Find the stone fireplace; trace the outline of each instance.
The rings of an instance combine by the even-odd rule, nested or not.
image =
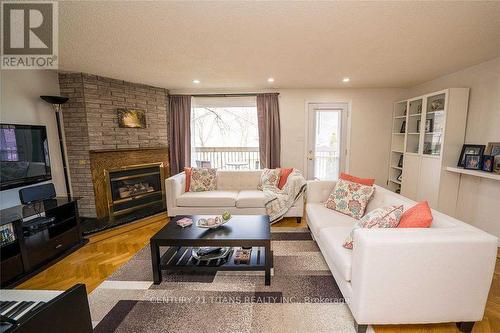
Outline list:
[[[69,97],[69,101],[63,105],[64,134],[70,175],[70,181],[73,195],[83,198],[78,202],[81,217],[103,220],[109,219],[109,208],[107,199],[106,172],[126,167],[152,163],[162,164],[162,177],[168,177],[168,89],[160,88],[82,73],[59,73],[59,79],[61,95]],[[143,110],[146,118],[146,128],[119,128],[117,109],[129,108]]]

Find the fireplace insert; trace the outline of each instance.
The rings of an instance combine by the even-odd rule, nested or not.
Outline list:
[[[111,221],[118,216],[143,209],[148,209],[153,205],[157,206],[160,205],[164,207],[165,203],[164,176],[163,163],[146,164],[126,166],[109,170],[105,170],[107,190],[107,197],[109,217]]]

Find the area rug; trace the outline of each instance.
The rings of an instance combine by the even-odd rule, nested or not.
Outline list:
[[[298,332],[355,332],[353,319],[348,307],[317,246],[307,229],[287,228],[272,228],[272,247],[274,254],[274,267],[270,286],[265,286],[263,272],[171,273],[163,271],[163,282],[157,286],[152,283],[152,276],[149,245],[145,247],[89,295],[91,314],[96,333],[111,332]]]

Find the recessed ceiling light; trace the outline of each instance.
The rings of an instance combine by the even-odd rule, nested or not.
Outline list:
[[[195,78],[192,82],[195,84],[199,84],[200,82],[200,80],[196,79]]]
[[[274,78],[271,77],[267,79],[267,82],[271,83],[274,82]]]
[[[350,78],[348,77],[346,77],[342,79],[342,82],[346,83],[350,81]]]

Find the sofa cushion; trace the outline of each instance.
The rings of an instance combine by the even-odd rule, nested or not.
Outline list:
[[[262,172],[260,181],[258,189],[261,190],[266,187],[277,187],[279,182],[280,178],[281,171],[280,168],[274,169],[269,169],[265,168]]]
[[[191,174],[190,191],[193,192],[208,191],[212,191],[217,189],[217,169],[197,168],[191,168]]]
[[[323,228],[319,234],[320,241],[323,247],[323,251],[325,251],[332,260],[337,269],[346,281],[351,281],[352,251],[345,248],[342,245],[343,240],[348,236],[351,231],[351,227],[332,227],[328,228]]]
[[[340,179],[339,179],[324,206],[355,218],[360,219],[364,214],[366,207],[374,192],[374,187],[360,184]]]
[[[263,191],[255,190],[241,190],[238,194],[236,201],[236,207],[243,208],[263,208],[265,203],[265,196]]]
[[[397,228],[427,228],[431,226],[433,218],[432,215],[431,210],[429,206],[427,200],[419,203],[405,211],[401,217],[400,222]]]
[[[345,227],[351,229],[356,221],[355,219],[346,215],[327,208],[321,203],[307,203],[306,207],[307,217],[307,223],[310,228],[316,236],[323,228],[338,227]]]
[[[191,177],[192,173],[192,168],[190,167],[186,167],[184,168],[185,176],[185,192],[189,192],[190,190]]]
[[[286,185],[287,180],[289,176],[293,171],[293,168],[281,168],[280,174],[280,178],[278,184],[278,188],[281,189]]]
[[[177,205],[183,207],[235,207],[236,200],[238,195],[238,191],[206,191],[202,192],[187,192],[183,194],[177,198]]]
[[[371,211],[367,214],[360,220],[356,224],[349,235],[344,242],[343,246],[348,249],[352,249],[354,240],[354,230],[360,228],[396,228],[399,223],[401,216],[403,213],[403,205],[395,205],[393,206],[382,207]]]
[[[217,171],[217,189],[220,190],[238,191],[241,190],[257,190],[260,181],[260,177],[262,172],[261,170],[240,170],[236,171],[222,170]]]
[[[361,178],[344,173],[341,173],[339,178],[345,180],[369,186],[373,186],[375,182],[375,179],[365,178]]]

